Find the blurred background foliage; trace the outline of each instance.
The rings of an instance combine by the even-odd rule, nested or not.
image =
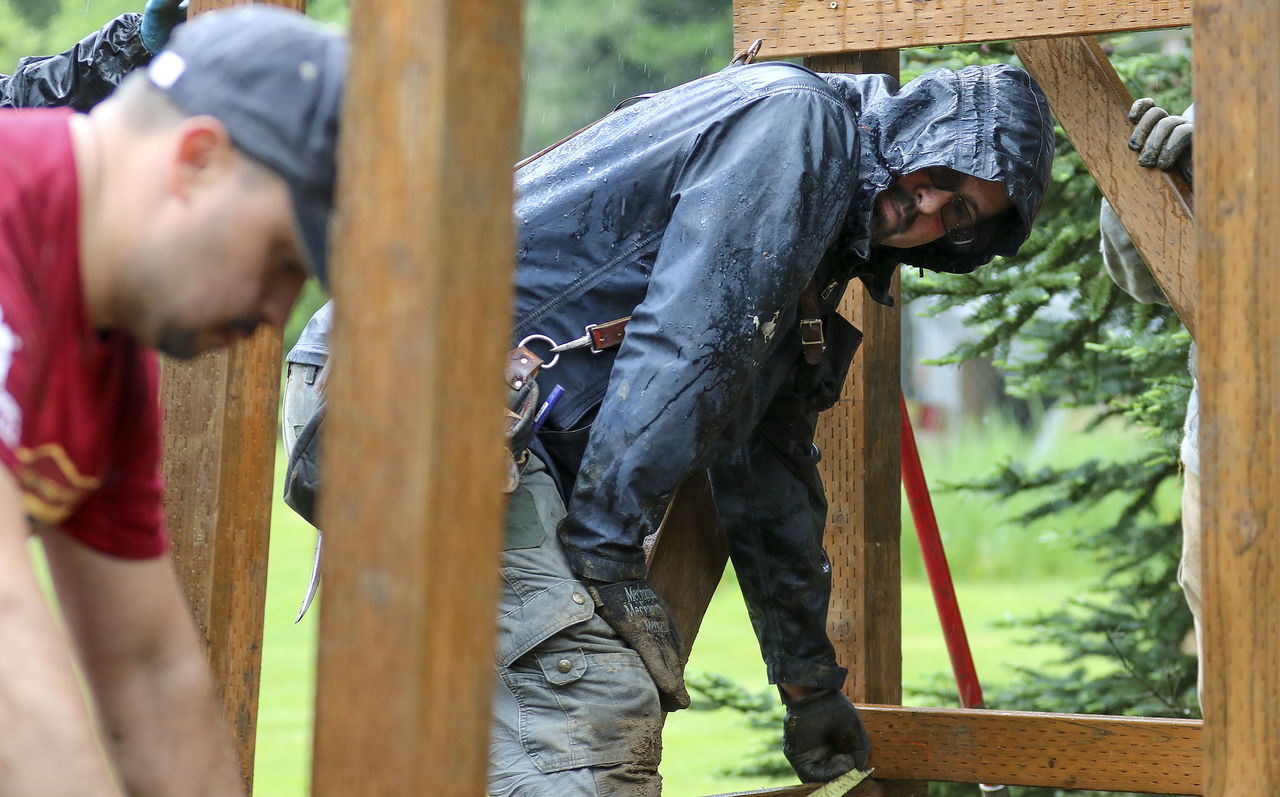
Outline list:
[[[990,706],[1049,711],[1196,717],[1194,658],[1184,651],[1190,618],[1174,579],[1179,547],[1177,446],[1189,383],[1185,358],[1189,336],[1168,308],[1137,305],[1113,286],[1101,264],[1097,240],[1098,190],[1060,129],[1053,183],[1036,230],[1020,253],[967,276],[903,273],[905,314],[930,314],[960,307],[969,330],[945,361],[986,358],[1001,371],[1009,407],[1023,407],[1016,422],[999,409],[921,436],[922,452]],[[628,96],[677,84],[722,67],[731,55],[730,3],[697,0],[531,0],[526,5],[525,93],[520,151],[530,153],[604,114]],[[767,687],[732,579],[726,577],[689,668],[702,711],[681,712],[667,724],[667,794],[694,794],[791,778],[778,750],[777,699]],[[292,596],[305,582],[310,541],[300,521],[278,507],[273,547],[269,610],[259,746],[258,794],[305,794],[315,627],[288,625]],[[0,0],[0,72],[9,72],[21,56],[59,51],[121,12],[141,10],[142,0]],[[920,705],[956,703],[906,508],[903,537],[905,700]],[[1104,40],[1132,93],[1180,110],[1190,99],[1190,57],[1187,32],[1164,32]],[[1010,47],[999,44],[903,51],[903,80],[932,68],[1015,60]],[[311,0],[310,15],[341,26],[351,19],[348,0]],[[285,334],[290,344],[324,296],[310,284]],[[931,795],[977,794],[975,786],[933,784]],[[1019,788],[1021,796],[1083,793]]]

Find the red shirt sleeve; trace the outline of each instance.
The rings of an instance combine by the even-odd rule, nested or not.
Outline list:
[[[132,350],[119,374],[117,412],[114,422],[116,430],[107,466],[102,474],[102,484],[61,525],[66,532],[98,551],[122,558],[141,559],[159,556],[168,549],[168,537],[164,526],[160,436],[161,414],[158,399],[158,368],[154,353],[140,349],[130,342],[123,344]]]

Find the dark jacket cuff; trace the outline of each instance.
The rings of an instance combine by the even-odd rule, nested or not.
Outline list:
[[[798,659],[782,654],[777,654],[769,660],[767,667],[769,683],[774,684],[785,683],[822,689],[841,690],[846,680],[848,670],[831,662],[815,662]]]
[[[587,553],[573,547],[561,536],[562,547],[568,559],[571,570],[579,577],[604,582],[614,582],[639,579],[644,579],[647,574],[647,567],[644,561],[634,562],[622,562]]]

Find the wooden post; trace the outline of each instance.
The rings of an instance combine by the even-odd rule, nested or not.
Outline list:
[[[851,671],[844,690],[854,702],[895,704],[901,701],[900,444],[899,400],[901,360],[900,308],[879,306],[857,283],[850,287],[840,311],[865,334],[839,401],[819,422],[817,442],[823,454],[820,466],[829,504],[825,545],[832,564],[833,588],[827,626],[839,661]],[[898,50],[807,58],[805,64],[816,71],[898,74]],[[886,797],[924,795],[924,783],[883,784]]]
[[[1207,796],[1258,797],[1280,794],[1280,308],[1280,49],[1280,6],[1273,0],[1199,0],[1195,5],[1194,91],[1197,102],[1195,155],[1199,271],[1201,283],[1199,371],[1201,394],[1204,680],[1202,699],[1206,718]]]
[[[322,795],[477,797],[485,792],[504,474],[501,456],[502,358],[509,337],[513,243],[511,163],[515,160],[521,54],[521,5],[463,0],[383,0],[355,6],[339,172],[339,213],[335,223],[332,280],[336,306],[325,468],[327,489],[320,510],[327,543],[320,625],[313,794]]]
[[[238,749],[242,779],[250,789],[252,785],[272,491],[276,438],[281,342],[279,330],[262,329],[249,340],[189,361],[163,360],[161,394],[165,408],[163,472],[166,484],[165,511],[177,573],[207,645],[215,684]],[[228,0],[190,0],[191,15],[237,4]],[[276,4],[302,10],[306,0],[285,0]]]

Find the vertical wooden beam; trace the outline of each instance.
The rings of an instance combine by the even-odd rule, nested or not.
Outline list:
[[[866,334],[852,367],[841,400],[821,418],[816,439],[823,454],[820,466],[829,504],[825,546],[832,563],[833,589],[827,627],[841,663],[851,671],[845,690],[853,702],[895,704],[901,702],[900,445],[899,397],[901,364],[900,308],[875,304],[858,283],[851,286],[841,306],[841,312]],[[828,72],[883,73],[898,77],[898,50],[811,57],[804,63],[814,70]],[[883,784],[886,797],[924,795],[924,783]]]
[[[1208,796],[1259,797],[1280,794],[1280,307],[1280,49],[1280,5],[1273,0],[1199,0],[1195,5],[1194,91],[1197,102],[1195,162],[1199,271],[1201,281],[1200,334],[1203,567],[1204,695]]]
[[[485,793],[502,510],[501,372],[510,321],[513,239],[511,163],[515,160],[521,54],[521,5],[460,0],[383,0],[355,5],[339,173],[339,212],[334,232],[335,360],[326,445],[327,491],[320,510],[326,535],[325,594],[321,607],[313,791],[317,795],[473,797]]]
[[[164,360],[160,392],[165,406],[163,470],[166,484],[165,510],[176,569],[197,622],[207,641],[210,663],[227,722],[236,740],[243,782],[251,789],[253,769],[276,435],[281,342],[279,330],[262,329],[249,340],[190,361]],[[225,0],[190,0],[191,15],[242,3]],[[306,0],[284,0],[275,4],[303,10]]]

